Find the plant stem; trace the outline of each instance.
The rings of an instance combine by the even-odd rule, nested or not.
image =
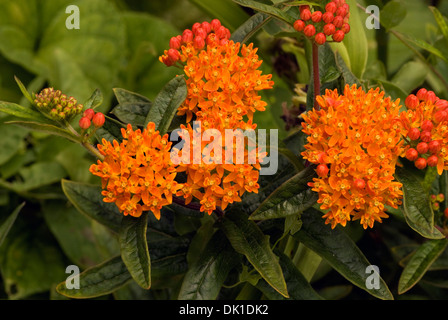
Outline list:
[[[75,136],[79,139],[79,143],[87,150],[96,157],[102,161],[104,160],[104,156],[98,151],[98,149],[88,142],[84,140],[84,135],[80,135],[70,124],[66,123],[66,128]]]
[[[313,70],[314,90],[314,107],[317,111],[319,108],[319,106],[317,102],[317,98],[320,94],[320,84],[319,63],[319,52],[317,44],[313,42],[312,47],[313,66]]]

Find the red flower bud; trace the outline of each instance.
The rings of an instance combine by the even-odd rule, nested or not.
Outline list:
[[[325,44],[326,40],[326,37],[324,33],[317,33],[315,37],[315,41],[317,45],[321,45]]]
[[[169,49],[167,54],[170,59],[172,62],[176,62],[180,57],[180,54],[178,50],[174,49]]]
[[[434,121],[437,123],[443,122],[443,121],[447,120],[448,114],[448,112],[443,110],[438,110],[434,115]]]
[[[219,27],[217,31],[215,31],[216,35],[221,39],[226,38],[227,36],[227,31],[225,27],[224,26],[220,26],[222,27]]]
[[[426,101],[428,102],[435,103],[437,99],[437,97],[433,91],[428,91],[426,95]]]
[[[421,141],[429,143],[427,142],[429,142],[433,139],[432,138],[431,132],[427,131],[423,131],[420,136]]]
[[[94,116],[92,120],[92,122],[94,125],[94,126],[98,128],[103,126],[105,122],[105,117],[103,113],[99,112],[97,112]]]
[[[439,99],[435,104],[435,105],[438,111],[439,110],[446,110],[444,109],[448,108],[448,101],[443,99]]]
[[[332,22],[335,26],[336,28],[340,28],[342,27],[344,22],[342,17],[340,16],[336,16],[333,20],[333,22]]]
[[[85,130],[89,128],[91,124],[91,123],[90,119],[86,117],[82,117],[79,121],[79,124],[80,128]]]
[[[310,10],[309,9],[305,9],[300,13],[300,17],[303,21],[307,21],[311,19],[312,15]]]
[[[297,20],[295,21],[293,26],[296,31],[300,32],[304,30],[305,26],[305,22],[302,20]]]
[[[406,107],[409,109],[413,110],[418,106],[420,102],[418,98],[413,94],[411,94],[406,98],[405,103]]]
[[[201,27],[200,27],[196,29],[196,33],[195,31],[194,34],[196,37],[199,36],[203,39],[206,39],[207,35],[207,32]]]
[[[433,167],[437,166],[438,161],[438,157],[435,155],[431,155],[433,156],[428,157],[427,161],[427,165],[431,167]]]
[[[317,173],[319,177],[324,177],[328,175],[329,170],[327,166],[328,165],[323,164],[321,164],[317,166],[316,173]]]
[[[431,132],[434,126],[433,125],[432,121],[428,120],[424,120],[422,123],[421,127],[422,131],[427,131]]]
[[[182,36],[182,42],[185,43],[189,43],[193,41],[194,35],[192,31],[188,29],[187,29],[183,31]]]
[[[202,27],[201,23],[197,22],[195,23],[194,23],[191,30],[192,30],[193,34],[197,35],[196,34],[198,29]]]
[[[181,45],[181,42],[178,37],[172,37],[169,42],[170,48],[177,50],[180,49]]]
[[[95,113],[95,111],[93,109],[89,108],[85,110],[83,114],[83,117],[85,117],[89,119],[90,120],[92,119]]]
[[[193,41],[193,44],[196,49],[203,49],[205,46],[205,42],[204,38],[203,38],[200,36],[196,36]]]
[[[344,23],[341,28],[342,31],[346,34],[348,34],[349,33],[351,29],[349,24],[348,23]]]
[[[421,88],[417,93],[417,98],[422,101],[422,100],[426,100],[426,98],[427,90],[425,88]]]
[[[205,34],[209,34],[212,30],[211,29],[211,24],[209,22],[205,21],[201,24],[203,30],[207,33]]]
[[[342,42],[345,36],[345,33],[341,30],[339,30],[334,33],[332,37],[335,42]]]
[[[327,12],[323,14],[322,19],[324,22],[328,24],[328,23],[332,23],[334,19],[334,14],[330,12]]]
[[[313,37],[315,35],[316,31],[315,27],[314,26],[314,25],[309,24],[311,25],[307,25],[304,30],[304,34],[308,37]]]
[[[214,32],[216,32],[219,28],[220,26],[221,28],[221,24],[220,20],[216,19],[213,19],[211,22],[211,27]]]
[[[326,5],[325,10],[328,12],[335,13],[337,11],[337,7],[336,3],[332,1],[333,2],[330,2]]]
[[[338,16],[339,16],[343,18],[347,15],[348,11],[343,7],[340,7],[336,10],[335,15]]]
[[[311,16],[311,20],[315,23],[319,23],[322,19],[322,12],[320,11],[315,11]]]
[[[366,184],[364,179],[362,179],[358,178],[354,180],[354,187],[358,189],[364,189],[366,185]]]
[[[418,154],[417,150],[413,149],[415,148],[411,148],[406,151],[406,159],[408,159],[410,161],[414,161],[418,158]]]
[[[301,5],[300,7],[299,5],[299,10],[301,14],[302,12],[303,11],[307,9],[308,10],[310,10],[310,9],[309,5]]]
[[[442,146],[440,141],[438,140],[432,140],[428,145],[428,149],[430,153],[434,154],[438,153],[441,149]]]
[[[447,207],[444,211],[444,215],[447,219],[448,217],[448,209]]]
[[[421,142],[417,144],[416,149],[417,150],[419,154],[424,154],[428,152],[429,148],[428,143],[424,142]]]
[[[334,25],[330,23],[329,23],[325,25],[323,29],[325,35],[329,36],[333,35],[336,31],[336,29]]]
[[[412,128],[408,131],[407,135],[411,140],[415,140],[419,139],[420,135],[420,130],[417,128]]]
[[[419,158],[415,161],[415,165],[418,169],[422,169],[426,168],[427,164],[427,162],[425,158]]]

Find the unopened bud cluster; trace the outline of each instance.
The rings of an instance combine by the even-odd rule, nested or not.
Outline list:
[[[440,205],[443,201],[444,203],[445,198],[444,194],[441,193],[437,195],[433,194],[430,196],[431,206],[433,210],[437,211],[440,209]]]
[[[48,117],[53,120],[60,121],[66,121],[68,122],[75,116],[82,113],[83,109],[84,108],[82,104],[77,104],[77,100],[71,96],[69,97],[61,92],[60,90],[55,90],[52,88],[45,88],[38,94],[34,94],[34,101],[37,108],[41,112]]]
[[[443,169],[447,167],[448,162],[446,158],[448,154],[446,135],[448,132],[448,101],[438,98],[433,91],[429,91],[423,88],[418,91],[416,95],[412,94],[406,98],[405,103],[408,111],[401,114],[401,119],[405,127],[408,146],[405,156],[408,160],[413,161],[418,169],[423,169],[427,167],[438,167],[439,175]]]
[[[327,37],[331,37],[334,42],[341,42],[350,30],[349,19],[350,14],[349,9],[349,5],[343,0],[331,0],[325,6],[325,11],[321,11],[307,5],[302,5],[299,7],[300,11],[300,19],[296,20],[293,26],[296,31],[304,33],[306,37],[313,40],[318,45],[323,45],[327,41]]]
[[[99,112],[95,112],[93,109],[89,108],[84,111],[83,115],[79,121],[79,125],[81,129],[86,130],[90,128],[92,124],[96,128],[102,127],[104,125],[105,121],[105,117],[103,113]]]
[[[201,50],[212,43],[216,43],[217,42],[224,45],[229,41],[231,35],[230,31],[226,27],[222,26],[220,20],[214,18],[210,23],[206,21],[201,23],[198,22],[194,23],[191,29],[185,29],[182,34],[171,38],[169,43],[170,49],[165,51],[163,57],[162,55],[161,60],[165,65],[170,66],[174,65],[177,61],[181,60],[182,48],[190,44],[197,50]]]

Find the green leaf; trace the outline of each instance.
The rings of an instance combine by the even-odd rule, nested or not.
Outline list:
[[[219,19],[225,27],[226,26],[231,31],[236,29],[249,18],[248,14],[241,8],[230,0],[211,1],[207,0],[189,0],[192,2],[205,12],[207,12],[209,16]]]
[[[411,289],[424,275],[431,265],[440,255],[445,249],[448,243],[446,239],[440,240],[429,240],[420,246],[412,256],[403,271],[400,277],[398,287],[398,293],[402,294]]]
[[[46,133],[55,135],[60,136],[69,140],[72,142],[79,143],[79,138],[69,131],[56,126],[55,125],[37,122],[29,121],[10,121],[5,123],[10,124],[12,124],[20,126],[29,129]]]
[[[111,111],[119,120],[126,124],[130,124],[134,126],[145,126],[146,117],[152,105],[151,101],[145,97],[139,94],[128,91],[124,89],[119,88],[115,88],[114,91],[116,97],[119,104]]]
[[[252,220],[264,220],[269,219],[282,218],[302,212],[315,204],[317,200],[317,193],[311,190],[308,186],[308,182],[312,181],[313,177],[317,177],[313,167],[308,167],[284,183],[265,199],[258,208],[249,218]]]
[[[2,167],[9,161],[21,150],[26,149],[24,138],[28,135],[29,131],[22,128],[1,123],[0,126],[0,135],[2,138],[0,141],[0,149],[2,150],[0,153],[0,164]]]
[[[267,23],[272,17],[264,13],[259,12],[252,16],[236,30],[232,34],[230,39],[236,42],[245,43],[249,39]]]
[[[425,41],[417,38],[412,35],[399,33],[396,31],[397,34],[399,34],[401,40],[405,42],[405,43],[409,45],[410,43],[413,44],[418,47],[427,51],[440,58],[446,62],[448,62],[448,60],[442,52],[438,49],[432,45]]]
[[[284,277],[277,257],[273,252],[270,246],[269,237],[265,235],[253,221],[248,220],[248,217],[242,212],[232,212],[226,214],[222,221],[221,227],[235,250],[244,255],[252,265],[269,284],[271,286],[284,297],[288,297],[287,289]]]
[[[240,260],[238,255],[234,251],[222,232],[218,231],[213,236],[201,254],[199,259],[190,267],[184,278],[178,297],[179,300],[212,300],[216,299],[225,280],[229,272],[236,264]]]
[[[270,15],[276,18],[285,21],[291,25],[295,22],[295,18],[288,14],[284,11],[276,7],[269,5],[264,4],[256,1],[250,0],[233,0],[233,1],[242,6],[248,7],[260,12]]]
[[[367,279],[366,268],[371,264],[349,236],[339,226],[332,230],[329,225],[325,224],[325,220],[322,217],[322,213],[315,209],[311,208],[302,213],[302,228],[292,236],[296,238],[306,246],[327,261],[335,270],[352,283],[375,297],[388,300],[394,299],[385,282],[380,277],[380,289],[369,289],[366,285],[366,277]]]
[[[156,130],[159,130],[160,134],[163,135],[167,132],[179,106],[183,103],[187,95],[187,89],[186,82],[183,76],[178,76],[169,81],[155,99],[153,105],[150,109],[145,122],[145,127],[150,122],[156,123]]]
[[[15,103],[0,101],[0,111],[11,115],[20,118],[36,121],[45,123],[49,123],[50,120],[44,116],[39,112],[27,107],[24,107]]]
[[[436,7],[431,6],[429,7],[432,12],[441,31],[445,39],[448,41],[448,25],[443,15],[442,14]]]
[[[418,179],[410,172],[402,168],[396,167],[396,179],[402,183],[403,197],[403,204],[400,209],[401,209],[408,225],[414,230],[424,237],[431,239],[440,239],[444,236],[434,226],[434,213],[430,204],[429,196],[422,186]]]
[[[407,10],[405,5],[399,1],[390,1],[383,7],[380,13],[380,20],[382,25],[388,30],[397,26],[403,21],[407,14]]]
[[[151,265],[146,236],[148,216],[148,213],[144,213],[138,218],[130,216],[124,216],[122,220],[119,235],[119,239],[121,251],[121,255],[124,262],[133,278],[142,288],[149,289],[151,285]]]
[[[20,89],[20,90],[26,99],[27,99],[33,106],[34,102],[30,94],[26,88],[23,84],[18,77],[14,76],[14,78]]]
[[[350,21],[349,21],[351,28],[350,32],[346,35],[343,41],[344,46],[346,47],[350,62],[351,71],[358,79],[362,78],[367,65],[368,55],[368,44],[367,37],[365,31],[365,21],[359,13],[356,0],[346,0],[350,7]]]
[[[100,89],[96,89],[88,100],[83,105],[85,109],[86,109],[90,108],[95,109],[102,104],[103,100],[103,96],[101,91]]]
[[[294,264],[291,259],[284,254],[280,252],[276,252],[280,259],[280,264],[282,268],[288,288],[288,292],[291,300],[321,300],[322,298],[312,287],[310,284]],[[268,299],[273,300],[280,300],[285,298],[272,289],[264,280],[258,282],[256,286]]]
[[[361,82],[359,80],[351,71],[347,66],[344,60],[339,52],[335,52],[336,59],[336,63],[339,70],[340,71],[345,84],[351,85],[356,84],[358,87],[361,86]]]
[[[411,92],[415,89],[422,85],[426,78],[428,74],[428,69],[422,62],[418,61],[410,61],[401,66],[397,73],[394,76],[391,81],[395,85],[400,88],[406,93]]]
[[[23,207],[24,207],[25,203],[23,203],[17,207],[10,215],[0,226],[0,246],[1,246],[8,233],[15,221],[19,213]]]
[[[103,197],[101,194],[101,187],[94,185],[66,180],[62,180],[62,188],[65,194],[70,201],[78,210],[78,211],[95,220],[117,233],[119,232],[121,225],[122,215],[114,203],[107,203],[103,201]]]
[[[109,294],[120,288],[130,281],[132,278],[126,266],[119,255],[98,265],[88,269],[79,274],[79,289],[68,289],[65,281],[58,284],[56,288],[57,292],[69,298],[84,299],[93,298]]]

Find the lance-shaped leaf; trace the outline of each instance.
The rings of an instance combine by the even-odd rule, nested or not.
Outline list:
[[[259,12],[254,15],[248,19],[236,30],[232,34],[231,39],[235,42],[245,43],[245,42],[259,30],[270,20],[273,18],[269,15],[261,12]]]
[[[0,112],[3,112],[9,114],[18,118],[26,119],[30,121],[34,121],[46,123],[50,123],[50,120],[44,116],[39,112],[36,110],[13,103],[9,102],[0,101]]]
[[[80,141],[79,137],[75,136],[74,134],[67,130],[56,126],[52,124],[43,123],[31,121],[8,121],[7,124],[12,124],[20,126],[29,129],[46,133],[55,135],[60,136],[67,139],[72,142],[78,143]]]
[[[325,224],[325,220],[322,217],[322,213],[315,209],[311,208],[302,213],[302,228],[296,233],[293,236],[303,243],[307,247],[323,258],[338,272],[353,284],[365,290],[373,296],[382,299],[394,299],[386,284],[380,277],[380,285],[379,289],[369,289],[366,284],[368,274],[366,270],[371,264],[349,236],[339,226],[332,230],[329,225]]]
[[[308,167],[284,183],[273,192],[267,199],[263,201],[259,207],[250,217],[251,220],[262,220],[278,218],[282,218],[302,212],[316,203],[318,196],[316,192],[312,191],[308,184],[316,175],[315,171],[313,167]]]
[[[225,280],[229,272],[239,261],[239,256],[232,248],[222,232],[218,230],[208,243],[200,257],[189,269],[184,278],[178,298],[180,300],[212,300],[216,299]]]
[[[234,249],[238,252],[244,255],[253,266],[267,282],[271,286],[284,297],[288,297],[287,289],[284,277],[277,257],[273,252],[270,246],[269,237],[262,232],[259,227],[242,212],[234,211],[226,214],[222,221],[221,227]]]
[[[297,268],[294,264],[291,259],[284,254],[280,252],[276,252],[280,259],[280,264],[282,268],[288,288],[288,292],[291,300],[321,300],[322,298],[313,288],[303,275]],[[280,300],[285,298],[280,295],[275,291],[263,280],[262,280],[257,283],[256,287],[270,300]]]
[[[79,288],[68,286],[67,285],[69,281],[65,281],[58,284],[56,288],[57,292],[67,297],[81,299],[93,298],[109,294],[120,288],[132,279],[132,278],[126,266],[119,255],[98,265],[85,270],[79,274]]]
[[[292,25],[294,23],[295,19],[292,15],[288,14],[287,12],[273,6],[264,4],[253,0],[233,0],[233,1],[242,6],[248,7],[260,12],[270,15],[276,18],[284,21]]]
[[[411,289],[414,285],[418,283],[432,264],[440,255],[445,249],[448,243],[448,240],[444,239],[438,240],[429,240],[420,246],[412,256],[408,263],[406,265],[400,277],[398,287],[398,293],[402,294]]]
[[[11,214],[0,226],[0,246],[1,246],[8,233],[15,221],[19,213],[25,204],[26,203],[23,203],[17,207]]]
[[[77,208],[80,213],[82,213],[114,231],[118,233],[121,226],[122,215],[114,203],[107,203],[103,201],[103,197],[101,194],[101,187],[94,185],[82,183],[66,180],[62,180],[62,188],[69,201]]]
[[[431,239],[439,239],[443,238],[441,232],[434,227],[434,213],[431,206],[429,196],[422,186],[418,179],[410,172],[402,168],[396,168],[396,178],[402,183],[403,197],[403,203],[401,209],[409,226],[424,237]]]
[[[114,91],[117,100],[119,104],[111,111],[116,117],[124,123],[128,124],[132,124],[134,126],[144,126],[146,119],[148,113],[152,105],[151,101],[145,97],[139,94],[123,89],[119,88],[115,88]]]
[[[123,217],[119,234],[119,240],[122,259],[133,278],[142,288],[149,289],[151,285],[151,265],[146,236],[148,218],[148,214],[145,212],[138,218],[130,216],[125,216]]]
[[[185,79],[181,76],[177,76],[167,83],[155,99],[146,117],[145,126],[150,122],[155,123],[156,128],[162,136],[167,132],[179,106],[185,101],[187,94],[187,87]]]
[[[89,108],[95,109],[96,108],[101,105],[103,101],[103,97],[102,93],[100,89],[96,89],[86,102],[84,104],[84,108],[88,109]]]

